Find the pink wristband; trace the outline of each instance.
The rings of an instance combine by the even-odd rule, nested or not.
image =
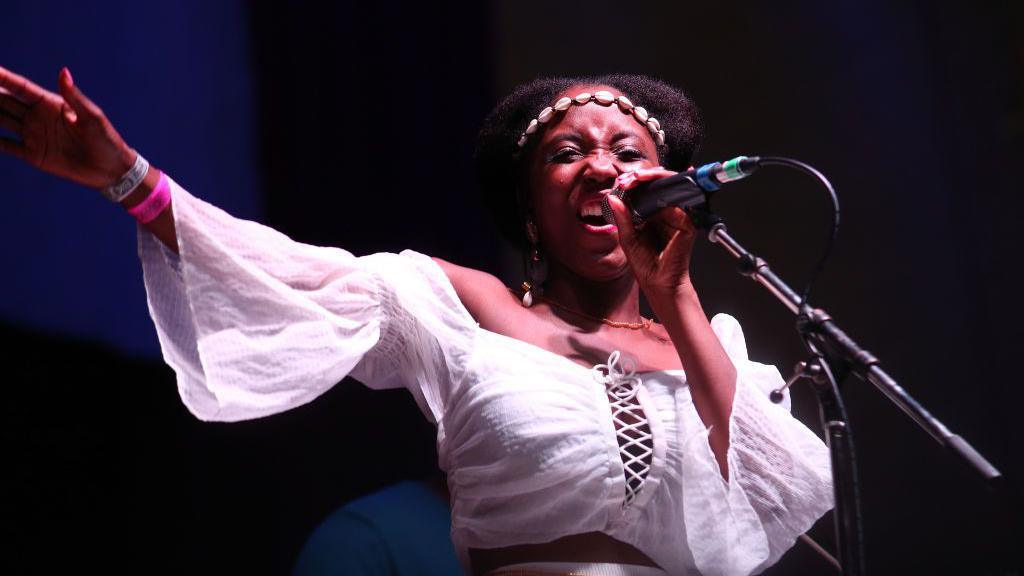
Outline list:
[[[159,180],[152,192],[141,202],[132,208],[128,209],[128,213],[134,217],[140,224],[147,224],[159,216],[167,207],[170,203],[171,199],[171,195],[169,181],[166,175],[162,171]]]

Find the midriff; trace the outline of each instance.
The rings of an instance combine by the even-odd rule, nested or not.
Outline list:
[[[536,562],[575,562],[598,563],[618,563],[657,567],[657,564],[637,548],[599,532],[592,532],[580,534],[570,535],[547,543],[518,545],[503,548],[487,549],[469,549],[469,555],[474,575],[481,576],[494,569],[513,564]]]

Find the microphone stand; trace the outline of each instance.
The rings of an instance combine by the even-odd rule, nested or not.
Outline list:
[[[843,574],[850,576],[865,575],[863,544],[863,530],[854,443],[838,383],[851,373],[872,384],[937,441],[971,466],[989,483],[1001,478],[1001,473],[960,436],[954,434],[917,402],[890,376],[880,367],[878,359],[860,346],[842,330],[824,310],[812,308],[770,269],[766,261],[750,253],[728,234],[723,218],[711,212],[707,203],[689,208],[688,212],[695,225],[706,232],[710,241],[721,246],[738,261],[740,273],[756,281],[796,315],[796,326],[809,354],[809,359],[799,364],[797,374],[786,383],[784,389],[800,378],[809,378],[819,399],[821,421],[830,451],[835,501],[835,527],[839,560]],[[781,389],[772,393],[772,400],[778,402],[782,397]]]

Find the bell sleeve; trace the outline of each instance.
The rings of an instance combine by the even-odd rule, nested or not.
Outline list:
[[[708,432],[697,417],[689,432],[687,456],[683,459],[684,509],[687,537],[697,568],[705,575],[745,575],[758,573],[775,563],[816,520],[833,507],[832,479],[828,449],[818,436],[790,414],[788,394],[783,405],[771,403],[767,394],[783,385],[784,381],[776,368],[749,360],[741,328],[734,318],[720,313],[710,322],[737,370],[737,383],[730,420],[730,443],[727,454],[728,482],[723,478],[707,439]]]
[[[189,411],[201,420],[232,421],[262,417],[308,403],[348,375],[375,389],[404,387],[410,390],[426,417],[435,422],[443,415],[445,391],[461,379],[463,360],[476,325],[455,294],[440,268],[428,257],[411,251],[356,257],[342,249],[305,245],[259,223],[238,219],[192,195],[171,180],[172,203],[179,251],[176,255],[140,225],[138,244],[149,308],[166,362],[176,373],[179,394]]]

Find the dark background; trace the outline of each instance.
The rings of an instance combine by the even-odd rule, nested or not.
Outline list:
[[[1014,3],[797,1],[785,3],[521,2],[446,4],[178,2],[159,5],[13,0],[3,7],[0,64],[52,88],[60,66],[70,65],[77,83],[105,109],[128,141],[195,194],[244,217],[258,219],[302,241],[344,247],[356,253],[410,248],[488,270],[517,284],[517,257],[496,239],[474,196],[470,157],[478,123],[497,98],[537,75],[630,71],[653,74],[689,90],[704,110],[709,133],[699,161],[751,154],[795,156],[825,171],[840,192],[844,222],[839,244],[815,292],[815,300],[874,353],[911,394],[1000,468],[1009,482],[992,493],[870,386],[851,379],[844,388],[859,448],[870,574],[1021,574],[1019,501],[1010,497],[1023,478],[1019,350],[1024,322],[1019,284],[1021,186],[1014,181],[1024,134],[1024,22]],[[6,475],[4,559],[28,574],[95,566],[111,572],[166,570],[178,573],[285,573],[308,532],[336,506],[397,480],[428,474],[434,464],[433,431],[403,392],[371,392],[348,380],[312,404],[275,417],[230,425],[201,423],[184,410],[148,319],[130,219],[92,193],[0,157],[0,359],[3,363],[2,425]],[[830,209],[823,192],[801,176],[768,169],[715,199],[733,234],[795,284],[802,283],[824,242]],[[693,272],[708,312],[729,312],[743,321],[752,357],[788,369],[801,355],[789,314],[755,286],[735,274],[727,256],[702,243]],[[799,543],[770,574],[825,574],[830,570]],[[795,414],[816,428],[816,407],[808,388],[794,391]],[[829,515],[811,533],[831,546]]]

